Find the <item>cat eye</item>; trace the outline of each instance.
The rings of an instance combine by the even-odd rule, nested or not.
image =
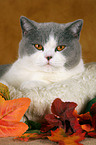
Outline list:
[[[39,50],[43,50],[42,51],[44,50],[43,46],[38,44],[34,44],[35,48]]]
[[[57,46],[55,50],[56,51],[61,51],[67,46],[63,45],[60,45],[62,46]]]

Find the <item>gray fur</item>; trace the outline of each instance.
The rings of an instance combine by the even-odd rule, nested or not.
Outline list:
[[[20,22],[21,22],[22,34],[23,37],[20,43],[19,52],[19,57],[22,57],[26,55],[30,55],[37,51],[33,44],[39,44],[43,46],[47,41],[49,39],[49,35],[52,34],[54,35],[58,42],[58,46],[61,45],[66,45],[66,49],[59,53],[61,53],[66,57],[67,61],[65,65],[66,69],[70,69],[74,67],[79,63],[81,56],[81,50],[79,40],[80,32],[82,27],[83,21],[81,20],[77,20],[77,21],[65,24],[61,24],[50,22],[52,23],[38,23],[30,20],[25,17],[21,17]],[[75,30],[76,32],[73,31]]]
[[[9,70],[12,65],[11,64],[7,64],[5,65],[0,65],[0,77],[1,77]]]

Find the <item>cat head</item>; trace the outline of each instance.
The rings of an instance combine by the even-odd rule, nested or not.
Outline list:
[[[84,20],[79,20],[69,23],[64,24],[52,23],[54,22],[46,23],[38,23],[27,18],[22,16],[20,19],[20,22],[22,30],[22,39],[20,43],[19,52],[19,57],[21,58],[27,56],[30,58],[32,65],[40,67],[46,67],[57,68],[65,67],[65,69],[71,69],[78,65],[81,59],[81,49],[79,41],[80,33],[82,27],[83,21]]]

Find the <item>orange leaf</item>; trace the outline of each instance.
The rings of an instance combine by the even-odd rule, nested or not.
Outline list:
[[[21,120],[22,117],[27,110],[30,104],[30,99],[28,98],[22,98],[11,100],[7,100],[5,101],[0,95],[0,120],[11,121],[17,121],[17,122]]]
[[[28,127],[25,123],[19,122],[13,122],[9,121],[11,122],[5,121],[0,120],[0,137],[7,137],[12,136],[10,137],[14,136],[18,136],[23,134],[28,128]]]
[[[24,114],[28,108],[30,104],[30,99],[28,98],[22,98],[11,100],[6,100],[5,102],[4,97],[3,99],[1,95],[0,98],[0,137],[16,136],[20,135],[25,132],[28,128],[28,126],[24,123],[19,122]]]
[[[93,131],[95,129],[89,124],[83,124],[85,125],[81,125],[81,128],[87,132]]]
[[[60,128],[54,131],[51,131],[51,133],[52,135],[48,137],[49,139],[50,140],[56,142],[60,143],[58,144],[61,145],[83,145],[79,143],[81,141],[86,138],[84,137],[85,135],[85,133],[83,133],[79,134],[75,133],[69,136],[66,135],[64,131],[64,129]]]
[[[40,133],[42,134],[34,133],[25,133],[25,134],[14,139],[22,140],[20,141],[25,141],[25,142],[29,140],[30,139],[34,140],[37,139],[42,139],[47,138],[47,136],[51,133]]]

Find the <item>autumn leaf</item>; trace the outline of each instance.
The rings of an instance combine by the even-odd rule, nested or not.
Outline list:
[[[96,103],[94,103],[91,108],[90,111],[90,112],[92,116],[92,126],[93,126],[96,132]]]
[[[81,128],[87,132],[94,131],[94,128],[89,124],[83,124],[85,125],[81,125]]]
[[[85,133],[77,134],[75,133],[69,136],[67,136],[64,130],[65,129],[59,128],[57,130],[53,131],[51,131],[51,136],[48,136],[48,139],[52,141],[60,143],[58,144],[61,145],[83,145],[79,143],[81,141],[85,139],[84,135],[85,137]]]
[[[96,131],[92,131],[94,132],[90,132],[89,131],[88,136],[95,138],[96,138]]]
[[[57,99],[56,98],[52,104],[51,109],[51,110],[53,114],[47,114],[45,117],[45,118],[49,124],[50,125],[52,125],[52,127],[55,126],[53,127],[57,126],[63,128],[65,128],[65,132],[66,131],[70,130],[67,128],[70,127],[73,132],[81,133],[82,131],[81,127],[76,116],[73,114],[75,114],[74,112],[75,108],[77,105],[76,103],[72,102],[66,102],[60,101],[62,100],[58,98]]]
[[[5,100],[9,100],[10,99],[9,90],[7,86],[1,83],[0,84],[0,94]]]
[[[21,120],[22,117],[28,108],[30,104],[30,99],[28,98],[20,98],[12,100],[6,100],[5,102],[4,97],[3,99],[0,95],[0,120],[9,121],[17,121],[17,122]]]
[[[92,118],[91,114],[89,113],[91,112],[86,112],[88,113],[78,115],[78,119],[80,124],[91,124]]]
[[[10,136],[11,137],[21,135],[28,129],[28,127],[25,123],[12,121],[13,122],[9,121],[4,121],[0,120],[0,137],[9,137]]]
[[[24,114],[28,108],[30,104],[30,101],[32,101],[28,98],[22,98],[11,100],[4,100],[4,97],[3,99],[1,95],[0,98],[0,137],[15,136],[21,135],[23,133],[28,129],[28,126],[24,123],[19,122]]]
[[[27,142],[28,141],[30,140],[43,139],[47,138],[48,135],[50,135],[50,133],[25,133],[25,134],[16,138],[14,139],[16,139]]]
[[[86,130],[86,135],[89,136],[96,138],[96,103],[95,103],[91,106],[90,110],[91,111],[84,114],[79,115],[78,118],[80,125],[81,123],[81,127],[85,132]]]
[[[53,123],[53,125],[48,123],[46,120],[42,125],[41,123],[41,127],[40,131],[43,132],[47,132],[51,130],[55,127]]]

